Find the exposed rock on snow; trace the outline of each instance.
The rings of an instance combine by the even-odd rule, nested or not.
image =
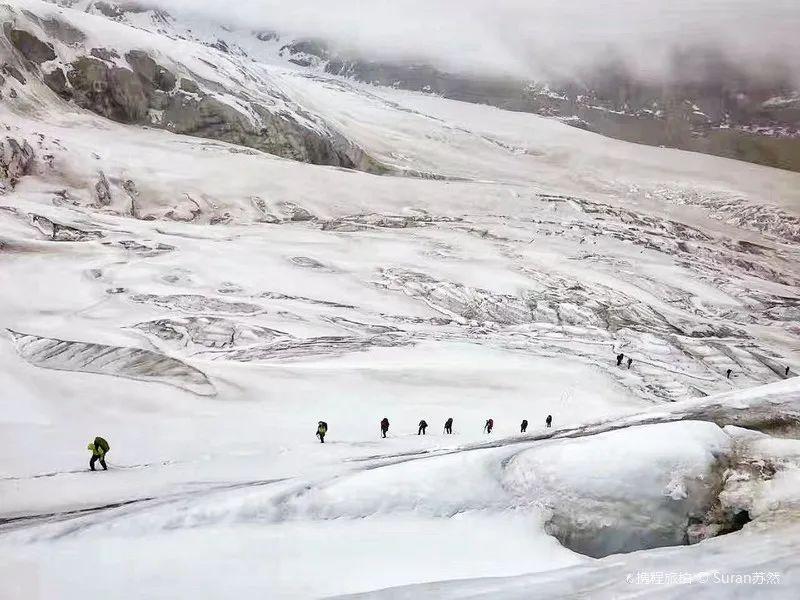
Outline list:
[[[22,29],[14,29],[11,23],[7,22],[3,24],[3,30],[5,35],[11,43],[26,59],[38,64],[55,59],[56,55],[51,44],[46,43],[40,40],[34,35]]]
[[[136,324],[134,328],[156,338],[170,347],[179,349],[216,348],[230,348],[260,344],[293,337],[288,333],[264,327],[257,326],[228,319],[215,317],[188,317],[155,320]]]
[[[789,598],[797,587],[800,405],[797,348],[800,337],[800,250],[792,241],[800,175],[732,161],[620,142],[535,116],[350,81],[286,61],[307,59],[270,33],[237,30],[124,2],[14,0],[0,6],[1,20],[51,46],[56,57],[37,66],[0,31],[4,195],[0,196],[0,326],[12,331],[0,345],[0,557],[0,579],[24,596],[190,596],[303,598],[350,593],[388,588],[385,597],[524,598],[659,596],[721,598],[766,590],[702,585],[645,587],[627,578],[638,571],[782,571],[786,580],[769,590]],[[108,473],[86,473],[86,441],[102,434],[112,444]],[[350,163],[379,173],[385,163],[397,177],[379,177],[334,167]],[[285,156],[329,165],[317,166],[266,155],[268,144]],[[330,425],[324,446],[314,435],[319,419]],[[85,548],[103,548],[101,564],[86,561]],[[386,439],[377,426],[384,415],[392,421]],[[453,435],[441,432],[446,418],[455,418]],[[559,103],[559,89],[536,91]],[[425,436],[416,434],[420,418],[431,424]],[[496,421],[492,434],[481,432],[487,418]],[[179,134],[178,129],[234,142]],[[693,111],[713,118],[705,102]]]
[[[230,360],[244,362],[267,360],[294,360],[312,357],[333,357],[354,352],[363,352],[378,348],[390,348],[413,344],[413,340],[405,336],[389,334],[367,336],[328,336],[308,339],[279,341],[267,344],[261,344],[244,348],[211,353],[197,353],[206,358],[217,360]]]
[[[10,137],[6,137],[0,141],[0,193],[7,191],[15,186],[18,182],[20,178],[30,173],[33,167],[35,152],[26,139],[21,142],[14,138]]]
[[[350,232],[367,230],[377,228],[401,228],[425,226],[437,222],[450,222],[459,221],[459,218],[449,217],[435,217],[427,214],[419,215],[387,215],[376,213],[371,214],[351,215],[323,222],[322,231],[339,231]]]
[[[143,294],[134,294],[129,298],[134,302],[154,305],[163,308],[192,313],[211,313],[236,315],[237,314],[253,314],[264,312],[264,308],[250,303],[225,300],[199,295],[185,294],[165,295]]]
[[[39,231],[50,239],[56,241],[86,241],[98,239],[104,237],[101,231],[86,230],[55,222],[41,215],[31,214],[30,217],[32,223]]]
[[[176,247],[163,243],[141,242],[133,240],[117,240],[115,241],[108,241],[100,242],[104,245],[121,248],[127,251],[143,256],[156,256],[173,251]]]
[[[226,57],[225,62],[230,71],[215,68],[225,83],[203,79],[196,73],[219,58],[219,52],[207,47],[208,58],[196,58],[188,64],[183,64],[179,46],[170,44],[157,52],[168,59],[172,67],[168,68],[155,59],[155,52],[140,48],[83,47],[87,35],[79,28],[90,24],[73,22],[52,14],[37,15],[28,11],[15,11],[9,6],[5,9],[19,23],[41,32],[53,41],[44,42],[28,30],[5,24],[4,31],[14,48],[26,59],[37,65],[63,57],[64,67],[55,65],[37,72],[42,81],[56,94],[100,115],[124,123],[144,124],[164,128],[172,132],[226,141],[301,161],[383,173],[388,171],[345,137],[329,128],[322,120],[289,104],[288,99],[267,80],[260,87],[251,85],[262,77],[248,61]],[[176,87],[178,79],[173,70],[193,76],[181,78],[181,85]],[[118,34],[124,39],[127,27],[118,25]],[[238,80],[244,71],[247,85]],[[108,17],[108,10],[97,9]]]

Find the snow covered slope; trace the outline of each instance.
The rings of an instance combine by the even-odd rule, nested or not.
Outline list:
[[[390,588],[388,597],[523,596],[534,583],[546,598],[606,589],[609,596],[666,593],[662,587],[630,587],[625,575],[663,559],[676,570],[779,571],[784,580],[767,591],[783,598],[796,588],[797,448],[800,352],[800,175],[721,159],[612,141],[539,117],[358,84],[265,59],[244,61],[145,18],[137,23],[26,0],[0,6],[13,25],[3,34],[0,181],[0,596],[45,598],[320,597]],[[102,84],[96,97],[59,96],[43,81],[50,68],[67,68],[92,48],[112,49],[104,81],[147,63],[140,50],[176,77],[203,70],[207,95],[238,112],[276,97],[265,119],[290,115],[292,141],[299,125],[342,161],[310,161],[306,144],[275,147],[275,129],[250,129],[247,136],[203,135],[144,120],[115,118]],[[108,473],[88,473],[86,443],[100,434],[111,443]],[[32,60],[45,49],[16,31],[49,38],[56,59]],[[696,584],[692,591],[733,596],[747,589]],[[81,33],[72,43],[54,38],[65,22]],[[324,446],[313,437],[320,418],[331,426]],[[381,439],[377,424],[384,415],[392,421],[388,439]],[[456,420],[452,437],[440,433],[447,417]],[[135,74],[147,102],[158,96]],[[417,422],[430,422],[428,436],[417,435]],[[496,421],[491,437],[481,431],[487,418]],[[518,435],[522,418],[532,423],[525,436]],[[168,102],[185,95],[173,86]]]

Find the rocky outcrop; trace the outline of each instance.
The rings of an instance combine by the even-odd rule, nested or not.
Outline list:
[[[16,185],[20,178],[30,173],[33,167],[34,155],[33,148],[24,140],[21,142],[11,137],[6,137],[0,144],[0,193],[11,189]]]
[[[172,90],[175,86],[176,82],[176,78],[169,70],[159,65],[146,53],[140,50],[132,50],[125,55],[126,60],[133,70],[141,79],[143,84],[149,84],[149,87],[166,92]]]
[[[111,61],[115,58],[119,58],[119,54],[115,50],[99,47],[95,47],[90,50],[90,55],[101,60],[106,61]]]
[[[99,0],[93,4],[92,8],[101,14],[112,19],[119,19],[126,13],[119,5]]]
[[[58,67],[50,71],[43,73],[43,80],[48,87],[61,97],[65,99],[70,99],[72,96],[72,92],[68,84],[66,76],[61,68]]]
[[[100,60],[84,56],[77,59],[71,65],[71,69],[67,77],[70,83],[74,100],[81,106],[116,121],[134,123],[143,121],[149,105],[148,98],[141,80],[133,71],[118,67],[113,67]]]
[[[52,44],[41,41],[34,35],[22,29],[16,29],[8,22],[3,25],[4,33],[6,37],[17,50],[28,60],[37,64],[52,60],[56,57]]]
[[[86,230],[56,222],[42,215],[34,214],[29,214],[31,224],[47,239],[54,241],[66,241],[70,242],[95,240],[104,237],[101,231],[93,230]]]
[[[124,53],[109,47],[85,46],[87,35],[69,20],[21,9],[4,26],[4,33],[27,70],[37,76],[57,95],[99,115],[118,122],[163,128],[175,133],[214,139],[255,149],[298,161],[384,173],[386,169],[343,136],[331,130],[318,118],[293,105],[283,93],[268,86],[256,92],[241,85],[237,75],[212,81],[195,74],[190,62],[162,57],[144,49],[132,49]],[[129,8],[112,2],[92,2],[88,10],[115,20],[122,18]],[[16,69],[11,74],[24,82],[22,74]],[[212,61],[197,58],[218,71]],[[313,50],[312,43],[297,47]],[[103,204],[102,194],[98,194],[98,203]],[[14,68],[7,62],[4,71]]]
[[[111,191],[111,187],[107,178],[104,173],[100,170],[98,180],[94,187],[95,193],[95,199],[98,206],[103,207],[108,206],[111,204],[113,197]]]
[[[8,63],[4,63],[0,69],[3,75],[7,75],[17,80],[20,84],[25,85],[27,81],[21,72],[14,66]]]
[[[292,113],[285,111],[279,114],[256,102],[248,102],[258,119],[211,93],[204,91],[195,80],[184,77],[179,80],[170,70],[159,64],[144,51],[135,50],[124,55],[131,68],[119,67],[103,59],[112,56],[111,51],[93,47],[91,56],[81,56],[70,64],[66,75],[59,67],[41,75],[45,84],[61,97],[73,99],[79,106],[118,122],[161,127],[175,133],[214,139],[249,147],[287,158],[309,163],[359,169],[380,174],[386,169],[340,135],[329,132],[319,131],[299,122]]]

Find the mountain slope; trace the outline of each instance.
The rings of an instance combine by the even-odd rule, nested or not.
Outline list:
[[[41,82],[61,99],[118,122],[159,127],[178,133],[223,140],[305,162],[380,171],[381,167],[317,117],[302,110],[274,85],[268,68],[203,45],[158,34],[97,15],[62,9],[40,2],[22,3],[18,6],[4,6],[3,62],[6,68],[28,73],[28,79],[6,91],[11,105],[26,111],[26,100],[35,94],[38,111],[42,103],[59,105],[57,101],[36,83]]]
[[[544,598],[597,592],[678,595],[687,588],[625,583],[639,566],[691,572],[698,595],[735,595],[698,579],[705,572],[780,571],[784,578],[768,590],[781,598],[795,590],[798,397],[800,291],[800,174],[730,160],[621,142],[535,115],[356,83],[280,60],[280,42],[264,33],[264,59],[210,47],[182,32],[199,28],[152,12],[117,12],[97,2],[74,2],[76,10],[28,0],[0,8],[12,23],[2,39],[5,70],[0,118],[4,127],[0,158],[0,416],[0,576],[15,595],[107,599],[252,596],[303,598],[360,593],[405,597],[525,594],[534,584]],[[152,121],[149,107],[140,119],[122,118],[107,104],[57,96],[44,80],[50,68],[67,69],[94,47],[118,53],[101,62],[139,84],[149,104],[168,71],[177,81],[166,95],[177,103],[179,79],[191,77],[206,94],[250,120],[250,107],[269,101],[269,118],[292,117],[291,136],[311,135],[334,164],[315,164],[260,132],[258,144],[214,132],[195,136]],[[86,443],[98,434],[110,441],[109,472],[88,473]],[[356,149],[380,170],[345,168],[333,158]],[[55,39],[66,22],[79,32],[72,42]],[[313,436],[320,419],[330,424],[324,446]],[[438,429],[448,416],[456,420],[452,437]],[[383,416],[392,421],[387,439],[377,429]],[[430,423],[427,435],[417,435],[420,418]]]

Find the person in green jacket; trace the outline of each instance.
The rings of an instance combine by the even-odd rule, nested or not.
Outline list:
[[[328,429],[327,423],[323,421],[318,421],[318,427],[316,435],[319,437],[321,443],[324,443],[324,439]]]
[[[98,436],[86,448],[92,452],[92,456],[89,465],[91,470],[95,472],[95,463],[98,459],[104,471],[108,469],[105,461],[105,455],[109,452],[110,447],[107,441],[103,438]]]

